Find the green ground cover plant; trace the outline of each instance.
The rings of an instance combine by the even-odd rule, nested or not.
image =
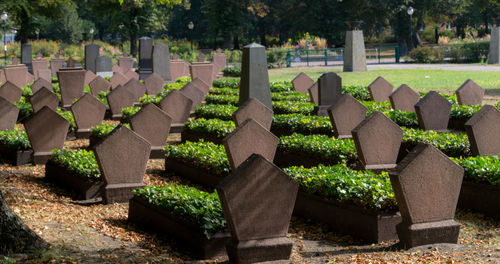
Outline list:
[[[11,150],[15,151],[22,150],[26,150],[31,149],[31,146],[29,140],[25,131],[20,129],[16,126],[13,130],[8,130],[0,131],[0,144],[5,146]]]
[[[96,160],[93,152],[86,150],[82,149],[75,151],[59,149],[54,149],[49,160],[63,167],[70,172],[73,173],[79,177],[85,178],[90,180],[97,181],[101,179],[101,174]]]
[[[452,159],[464,168],[465,172],[463,180],[476,183],[483,184],[495,185],[500,186],[500,161],[498,158],[491,156],[478,156],[476,157],[470,157],[462,159],[452,158]]]

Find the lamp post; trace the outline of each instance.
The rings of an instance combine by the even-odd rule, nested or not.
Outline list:
[[[91,37],[91,41],[93,44],[93,38],[94,28],[91,28],[89,32],[90,32]]]
[[[37,34],[37,40],[39,40],[39,32],[40,34],[39,29],[36,29],[35,33]]]
[[[194,29],[194,25],[193,21],[190,21],[187,26],[190,31],[191,43],[191,49],[193,49],[193,45],[192,30]]]
[[[414,8],[410,6],[407,10],[407,12],[410,17],[410,51],[413,47],[413,37],[412,20],[412,16],[414,12]]]
[[[0,17],[2,21],[3,29],[4,48],[4,66],[6,66],[7,55],[6,54],[7,50],[6,43],[6,34],[5,36],[6,28],[6,21],[8,17],[8,14],[4,11],[3,11]]]

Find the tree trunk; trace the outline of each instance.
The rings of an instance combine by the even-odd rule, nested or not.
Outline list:
[[[434,34],[435,32],[435,44],[439,44],[439,35],[438,33],[439,27],[436,27],[435,30]]]
[[[239,36],[237,35],[235,35],[233,41],[233,47],[235,50],[239,50],[240,49],[239,40]]]
[[[137,34],[134,32],[130,32],[130,55],[131,57],[135,57],[137,54]]]
[[[231,35],[225,35],[224,38],[224,45],[225,49],[231,49]]]
[[[261,45],[264,45],[262,46],[267,47],[266,39],[265,37],[265,33],[261,33],[260,35]]]
[[[21,218],[18,217],[6,203],[1,190],[0,191],[0,254],[30,252],[48,248],[49,244],[41,238],[28,227],[24,223]]]

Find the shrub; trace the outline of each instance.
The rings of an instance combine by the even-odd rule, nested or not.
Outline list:
[[[275,47],[266,50],[267,59],[268,67],[270,68],[281,67],[285,65],[286,65],[286,63],[287,57],[286,59],[287,50],[279,47]]]
[[[285,114],[283,115],[275,115],[273,120],[272,127],[273,131],[274,129],[289,132],[294,132],[304,134],[318,134],[331,135],[333,130],[331,123],[328,117],[322,117],[313,115],[293,114]]]
[[[139,111],[140,111],[141,107],[137,106],[132,106],[130,107],[122,108],[121,112],[122,116],[122,120],[128,120]]]
[[[371,99],[369,92],[367,88],[368,87],[358,86],[342,86],[342,93],[349,94],[351,95],[358,100],[365,101],[370,101]]]
[[[456,162],[463,167],[465,171],[464,180],[482,184],[500,185],[500,160],[495,157],[491,156],[478,156],[476,157],[471,157],[464,159],[452,159]]]
[[[227,67],[222,70],[222,71],[224,74],[224,76],[231,77],[239,77],[241,74],[241,67],[239,66],[233,66],[231,67]]]
[[[165,149],[169,158],[177,159],[208,171],[217,175],[221,175],[229,173],[230,167],[225,150],[223,145],[218,145],[211,142],[206,142],[202,140],[196,142],[185,141],[185,143],[177,145],[167,145]]]
[[[83,150],[85,149],[74,151],[58,149],[54,149],[50,158],[51,161],[55,163],[60,165],[70,172],[75,173],[75,175],[93,180],[101,179],[101,174],[96,160],[93,151]]]
[[[207,105],[203,105],[199,106],[195,109],[194,115],[198,118],[210,119],[214,118],[223,120],[228,121],[232,120],[232,114],[238,109],[236,106],[230,105],[222,105],[211,104]]]
[[[281,92],[294,91],[293,88],[291,81],[279,81],[277,82],[271,82],[270,84],[270,88],[271,92]]]
[[[15,151],[22,150],[26,150],[31,149],[31,146],[29,140],[25,131],[20,129],[16,126],[13,130],[10,130],[0,131],[0,144],[5,146],[11,150]]]
[[[403,136],[403,142],[407,144],[412,148],[420,143],[429,143],[433,145],[441,151],[447,155],[451,157],[470,156],[470,147],[467,135],[465,134],[440,133],[433,131],[426,131],[415,129],[407,128],[403,128],[404,133]]]
[[[71,131],[72,130],[76,130],[76,125],[72,112],[63,110],[59,108],[58,107],[57,112],[58,114],[64,118],[69,121]]]
[[[444,59],[444,55],[442,51],[441,50],[423,46],[424,47],[418,47],[412,50],[409,54],[410,58],[417,62],[418,63],[431,63],[442,62]]]
[[[217,88],[212,87],[209,92],[211,93],[209,94],[215,94],[232,95],[239,95],[239,91],[238,89],[226,87],[226,88]]]
[[[450,115],[451,118],[455,118],[461,120],[466,121],[472,117],[476,112],[480,110],[482,106],[478,105],[473,105],[475,106],[469,105],[460,105],[454,104],[453,103],[452,108]]]
[[[272,92],[271,95],[273,101],[292,101],[309,102],[310,100],[309,95],[294,91],[285,91],[283,92]]]
[[[25,117],[31,115],[31,113],[34,111],[30,102],[27,102],[26,97],[22,96],[18,102],[14,102],[14,106],[15,105],[20,109],[19,112],[19,116],[21,117]]]
[[[201,118],[197,119],[191,120],[185,123],[183,128],[187,131],[193,131],[205,134],[206,135],[214,135],[217,137],[223,138],[232,132],[235,128],[235,124],[230,121],[225,121],[218,119],[208,119]]]
[[[273,110],[275,115],[280,114],[294,114],[292,113],[300,114],[309,115],[314,109],[315,104],[309,102],[291,101],[273,101],[272,104]]]
[[[408,128],[415,127],[413,128],[419,127],[418,121],[417,117],[415,113],[406,111],[396,110],[390,109],[392,110],[384,111],[383,113],[399,126],[408,127]]]
[[[238,78],[222,78],[215,80],[213,83],[213,87],[222,88],[238,88],[240,79]]]
[[[95,126],[91,128],[91,136],[93,136],[97,138],[103,138],[113,131],[118,125],[105,123],[104,120],[101,125]],[[130,129],[130,125],[128,123],[124,123],[121,125],[123,125]]]

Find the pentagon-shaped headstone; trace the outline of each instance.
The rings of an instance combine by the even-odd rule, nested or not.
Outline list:
[[[213,83],[213,64],[205,63],[202,63],[198,64],[193,64],[190,66],[190,70],[192,78],[198,78],[210,85]]]
[[[40,110],[44,107],[46,106],[51,109],[55,111],[56,111],[57,108],[59,104],[59,99],[56,94],[55,95],[52,91],[45,87],[41,87],[38,91],[31,96],[29,100],[32,106],[34,114]]]
[[[298,190],[298,184],[279,168],[258,154],[253,154],[233,172],[221,181],[217,189],[224,212],[232,237],[226,247],[230,262],[235,263],[249,263],[285,259],[290,257],[292,246],[292,242],[286,237]]]
[[[133,197],[132,190],[144,186],[143,179],[146,169],[151,147],[150,143],[142,137],[124,126],[120,125],[114,130],[103,140],[96,145],[94,151],[97,162],[105,183],[103,190],[103,199],[106,204],[118,202],[127,202]]]
[[[170,66],[170,61],[169,48],[167,44],[160,42],[159,42],[154,45],[153,50],[153,73],[157,74],[166,81],[170,81],[171,79]]]
[[[387,101],[389,100],[389,96],[393,91],[394,86],[385,79],[383,77],[379,76],[369,85],[368,86],[368,90],[370,94],[371,99],[374,101]]]
[[[403,130],[396,124],[382,113],[378,111],[376,111],[366,118],[352,130],[352,134],[360,161],[364,169],[379,170],[384,170],[394,168],[396,165],[398,155],[402,140]]]
[[[242,104],[250,98],[255,98],[265,105],[270,109],[273,109],[269,84],[269,79],[267,65],[267,59],[264,46],[255,43],[251,43],[243,48],[242,63],[241,78],[240,85],[239,104]]]
[[[366,107],[349,94],[343,94],[337,102],[328,109],[328,113],[330,118],[331,123],[333,127],[334,135],[337,138],[352,138],[351,131],[359,124],[365,119],[367,110]]]
[[[494,107],[490,105],[484,105],[481,109],[472,116],[465,124],[465,129],[470,143],[471,151],[474,156],[478,156],[480,155],[485,156],[489,155],[498,156],[500,153],[500,112]]]
[[[204,98],[204,94],[200,89],[190,82],[182,87],[180,90],[184,95],[193,101],[192,107],[191,110],[194,111],[194,109],[198,106],[202,104]]]
[[[109,79],[109,81],[111,85],[111,89],[114,89],[120,85],[122,86],[126,84],[124,83],[127,83],[129,79],[126,76],[119,72],[115,72],[113,76]]]
[[[200,62],[204,62],[205,60],[205,55],[203,53],[199,53],[197,57],[197,61]]]
[[[83,70],[78,70],[60,71],[57,73],[59,82],[62,102],[63,107],[70,107],[72,103],[83,95],[84,91],[85,74],[85,70],[81,69]]]
[[[160,108],[168,114],[172,119],[172,124],[185,123],[189,119],[191,108],[192,110],[193,101],[186,96],[178,90],[172,90],[167,96],[162,99],[159,103]]]
[[[86,71],[85,76],[85,80],[84,85],[89,85],[91,81],[92,81],[98,76],[96,75],[91,71]]]
[[[429,91],[415,106],[415,111],[417,115],[418,122],[421,129],[425,130],[446,131],[447,129],[451,111],[451,103],[441,95],[434,91]]]
[[[0,130],[10,130],[14,129],[19,113],[19,108],[8,100],[0,96]]]
[[[166,113],[155,105],[150,103],[142,107],[141,110],[131,117],[130,122],[132,130],[148,141],[151,145],[151,158],[164,158],[165,156],[162,150],[166,144],[172,122],[172,118]]]
[[[174,81],[183,76],[186,76],[189,75],[189,69],[187,75],[185,73],[185,62],[183,61],[171,61],[170,64],[171,80]]]
[[[223,143],[227,154],[230,165],[232,170],[236,169],[236,168],[253,154],[257,154],[261,155],[270,162],[273,162],[277,146],[279,139],[272,133],[253,119],[247,119],[232,132],[223,139]]]
[[[85,94],[76,101],[71,107],[71,111],[74,117],[77,128],[76,134],[77,138],[86,138],[90,135],[90,131],[91,127],[99,125],[102,123],[106,111],[106,107],[99,99],[94,96],[90,94]]]
[[[128,57],[123,57],[118,60],[118,65],[122,73],[126,73],[127,71],[132,70],[134,61],[133,60],[132,58]]]
[[[0,96],[8,100],[13,103],[19,101],[22,95],[22,89],[9,81],[6,82],[6,83],[1,86],[0,87]]]
[[[51,59],[50,62],[51,74],[52,76],[56,76],[58,71],[62,68],[63,68],[65,61],[64,59],[59,59],[55,58],[57,59]]]
[[[140,77],[138,73],[137,74],[134,70],[130,70],[125,73],[125,77],[130,80],[130,79],[134,79],[139,80],[139,76]]]
[[[40,88],[44,87],[52,91],[53,87],[52,88],[52,83],[44,79],[40,78],[39,78],[31,85],[31,89],[33,93],[33,94],[37,92]]]
[[[100,46],[95,44],[90,44],[85,46],[85,69],[91,71],[94,73],[98,72],[97,71],[96,60],[99,55]]]
[[[461,85],[455,92],[455,93],[457,97],[458,104],[463,105],[481,105],[483,100],[484,94],[485,93],[484,89],[472,80],[470,79],[469,79]]]
[[[237,127],[244,123],[247,119],[251,119],[257,122],[263,127],[268,130],[270,130],[274,116],[274,112],[259,101],[253,98],[251,98],[239,106],[238,110],[233,113],[232,116],[234,122]]]
[[[159,92],[163,90],[165,83],[165,81],[158,75],[154,73],[144,80],[144,84],[146,91],[147,94],[150,95],[154,96],[155,95]]]
[[[319,103],[318,92],[318,84],[316,81],[312,86],[307,89],[308,93],[310,97],[310,101],[315,104],[317,104]]]
[[[402,84],[402,85],[398,87],[395,91],[390,94],[389,97],[390,102],[393,109],[412,112],[415,112],[415,104],[417,104],[420,99],[419,93],[417,93],[406,84]]]
[[[328,116],[327,110],[330,106],[336,103],[338,99],[342,96],[342,81],[341,77],[336,74],[332,72],[327,72],[320,76],[318,80],[318,106],[315,107],[315,111],[318,116]]]
[[[111,84],[107,80],[100,76],[97,76],[94,80],[89,83],[89,85],[91,92],[93,95],[97,96],[99,92],[105,92],[110,90],[111,88]]]
[[[143,97],[146,92],[146,89],[144,84],[142,83],[137,79],[131,78],[123,87],[129,90],[134,96],[134,102],[136,102],[138,103],[140,98]]]
[[[206,95],[209,93],[210,86],[202,80],[198,78],[193,78],[193,80],[189,83],[191,83],[197,87]]]
[[[114,89],[106,96],[108,101],[110,111],[113,119],[120,119],[122,116],[121,112],[122,108],[133,106],[135,100],[134,99],[135,96],[129,90],[122,86],[118,86],[118,87]]]
[[[6,67],[5,66],[4,70],[6,81],[10,82],[18,87],[23,87],[27,84],[27,80],[28,68],[25,66],[20,65],[22,66]]]
[[[403,245],[407,247],[414,247],[422,245],[440,243],[457,243],[460,225],[453,220],[455,213],[464,173],[464,169],[450,159],[446,155],[430,144],[421,143],[410,152],[397,166],[390,174],[390,178],[403,221],[396,227],[399,238]]]
[[[24,122],[24,126],[29,140],[34,152],[33,159],[34,164],[45,164],[51,155],[53,149],[59,149],[63,147],[69,127],[69,121],[60,116],[58,113],[46,106],[44,106],[41,110],[35,113]]]
[[[37,73],[35,77],[35,80],[41,78],[46,80],[50,82],[52,81],[51,73],[50,69],[39,69],[41,70],[37,70]]]
[[[292,85],[295,91],[303,93],[307,93],[308,88],[309,88],[314,84],[314,80],[312,79],[306,74],[302,72],[301,71],[292,81]]]

